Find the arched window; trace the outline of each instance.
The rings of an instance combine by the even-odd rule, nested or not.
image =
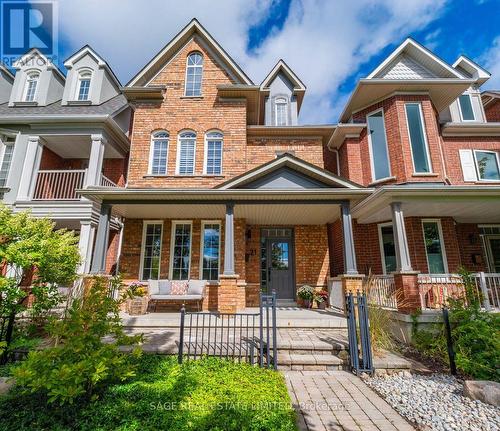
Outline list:
[[[35,99],[35,97],[37,89],[40,76],[39,72],[35,71],[34,72],[30,72],[28,73],[25,85],[24,94],[23,100],[27,102],[33,102]]]
[[[78,93],[77,94],[77,101],[86,101],[89,99],[89,95],[92,75],[91,71],[83,71],[79,73],[77,89]]]
[[[182,175],[193,175],[194,173],[195,158],[196,138],[196,134],[193,132],[184,132],[179,135],[179,140],[177,152],[177,174]]]
[[[288,104],[286,99],[281,97],[282,98],[276,98],[275,101],[275,125],[278,126],[286,126],[288,123]]]
[[[205,145],[205,166],[204,173],[210,175],[220,175],[222,172],[222,160],[223,138],[223,134],[219,132],[210,132],[206,134]]]
[[[168,148],[169,140],[169,136],[168,132],[163,131],[159,131],[152,134],[151,143],[150,154],[149,173],[153,175],[167,175]]]
[[[201,89],[203,66],[203,57],[201,53],[197,52],[193,52],[187,57],[186,75],[185,92],[185,96],[201,96]]]

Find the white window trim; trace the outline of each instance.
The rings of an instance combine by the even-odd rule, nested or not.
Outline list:
[[[476,115],[474,111],[474,107],[472,103],[472,99],[470,94],[469,93],[465,93],[463,94],[457,98],[457,103],[460,116],[462,122],[475,122],[476,120]],[[465,120],[463,117],[460,101],[460,97],[463,96],[468,96],[471,106],[472,113],[473,115],[473,119],[471,120]]]
[[[205,134],[204,149],[204,158],[203,173],[204,175],[219,176],[223,175],[223,160],[224,138],[224,134],[218,130],[211,130]],[[211,133],[218,133],[222,134],[222,138],[220,139],[222,143],[221,148],[221,170],[219,174],[209,174],[207,173],[208,151],[208,141],[210,140],[208,136]]]
[[[159,259],[160,263],[158,275],[159,280],[161,276],[161,257],[163,245],[163,220],[143,220],[143,228],[141,244],[140,265],[139,271],[138,280],[143,281],[148,281],[143,279],[144,260],[145,248],[145,240],[146,236],[147,226],[153,224],[162,224],[161,236],[160,247],[160,252]]]
[[[282,97],[276,97],[274,101],[275,118],[274,125],[280,127],[284,127],[289,125],[288,118],[289,102],[287,98],[280,96]],[[285,124],[283,125],[278,125],[278,105],[285,105]],[[282,99],[285,102],[281,102]]]
[[[215,224],[219,226],[219,241],[218,273],[220,277],[221,258],[221,254],[222,232],[222,222],[219,220],[201,220],[200,243],[200,262],[199,279],[202,280],[203,274],[203,258],[204,240],[203,242],[205,225],[210,224],[215,225]],[[206,280],[209,281],[217,281],[215,280]]]
[[[369,117],[379,112],[382,112],[382,117],[383,125],[385,140],[385,145],[387,157],[389,172],[389,176],[379,179],[375,178],[375,165],[374,163],[371,133],[368,133],[369,150],[371,171],[372,178],[372,182],[384,181],[392,178],[392,173],[390,160],[389,156],[387,136],[385,124],[385,116],[383,108],[379,108],[367,114],[366,117],[367,129],[369,129],[369,125],[368,118]]]
[[[189,130],[185,130],[178,134],[176,154],[176,175],[184,176],[188,177],[190,176],[194,176],[196,172],[196,151],[198,135],[196,132]],[[180,165],[181,143],[181,135],[185,133],[191,133],[195,134],[194,140],[193,161],[193,173],[189,174],[180,174]]]
[[[24,87],[22,95],[22,101],[27,102],[34,102],[36,101],[39,90],[40,80],[41,75],[40,71],[36,70],[31,70],[26,73],[26,78],[24,83]],[[35,91],[33,96],[33,100],[29,101],[26,100],[27,95],[29,86],[29,80],[31,75],[38,75],[36,87],[35,86]]]
[[[74,99],[76,101],[84,102],[87,101],[91,101],[92,97],[91,98],[92,94],[91,92],[93,87],[93,81],[94,75],[92,70],[90,69],[82,69],[78,71],[78,75],[76,85],[76,89]],[[87,99],[81,100],[79,98],[80,88],[82,77],[85,74],[90,74],[90,81],[89,86],[88,95]]]
[[[382,228],[385,227],[389,226],[393,227],[393,223],[391,222],[385,222],[377,225],[378,231],[379,244],[380,256],[381,254],[382,268],[383,274],[385,275],[387,274],[386,267],[384,248],[383,243],[382,232]]]
[[[203,74],[204,62],[205,58],[203,54],[199,51],[193,51],[188,54],[186,58],[185,77],[185,86],[184,93],[183,97],[188,97],[196,98],[203,97]],[[187,81],[188,73],[187,75],[188,67],[198,67],[202,69],[201,79],[200,86],[200,94],[198,95],[187,95],[187,87],[188,79]],[[203,61],[201,65],[189,65],[188,63],[190,55],[196,53],[197,53],[201,55]]]
[[[432,161],[430,155],[426,129],[425,124],[425,119],[423,113],[422,104],[419,102],[406,102],[405,105],[405,114],[408,138],[412,160],[413,174],[434,174],[433,170]],[[406,108],[407,105],[411,105],[415,104],[419,106],[420,117],[420,121],[423,133],[424,140],[427,159],[429,166],[429,172],[417,172],[415,166],[412,146],[410,132],[408,116]]]
[[[476,154],[477,152],[488,153],[494,154],[496,156],[497,166],[499,170],[499,174],[500,172],[500,159],[499,152],[492,150],[487,150],[475,149],[473,150],[474,158],[474,163],[476,171],[477,177],[477,181],[480,182],[486,182],[498,183],[500,180],[490,179],[485,179],[481,178],[477,159]]]
[[[175,226],[182,224],[188,224],[191,226],[190,231],[190,243],[189,258],[188,279],[189,281],[191,274],[191,263],[193,243],[192,244],[193,230],[193,224],[192,220],[172,220],[171,225],[170,249],[169,270],[169,280],[172,280],[173,270],[174,247],[175,231]]]
[[[168,132],[164,130],[158,130],[150,134],[151,135],[150,148],[148,166],[148,175],[163,177],[168,175],[168,159],[170,147],[170,136]],[[154,151],[154,144],[156,140],[167,140],[166,164],[165,174],[153,174],[152,171],[153,167]],[[155,138],[155,134],[162,132],[168,134],[168,138]]]
[[[427,270],[430,275],[430,267],[427,252],[427,248],[425,244],[425,240],[424,223],[436,223],[438,227],[439,240],[440,240],[442,256],[444,269],[446,275],[449,271],[446,253],[446,248],[443,235],[442,228],[441,219],[436,219],[431,218],[429,219],[421,219],[421,227],[424,243],[424,249],[426,254]]]
[[[10,179],[12,172],[12,164],[14,157],[15,146],[17,141],[17,136],[14,141],[9,141],[7,140],[8,143],[4,143],[6,142],[0,138],[0,168],[2,167],[4,159],[5,154],[5,150],[7,146],[11,146],[13,147],[13,151],[11,160],[6,178],[5,185],[4,187],[8,187],[9,182],[10,184]]]

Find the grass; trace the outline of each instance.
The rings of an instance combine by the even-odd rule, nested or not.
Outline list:
[[[283,376],[279,373],[250,366],[211,358],[188,362],[179,367],[174,357],[145,355],[141,358],[136,377],[126,382],[109,386],[94,403],[77,401],[74,405],[64,407],[48,406],[43,396],[36,394],[23,394],[16,388],[7,395],[0,398],[0,429],[14,429],[18,431],[47,430],[55,431],[78,430],[98,431],[111,430],[129,431],[136,430],[243,430],[296,430],[295,415],[290,402]]]

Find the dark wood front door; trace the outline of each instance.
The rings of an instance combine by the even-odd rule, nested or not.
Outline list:
[[[276,291],[277,299],[284,299],[295,300],[294,273],[294,258],[292,238],[280,237],[268,237],[266,240],[266,260],[268,287],[268,292]]]

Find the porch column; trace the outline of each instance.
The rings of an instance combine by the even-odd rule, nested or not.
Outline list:
[[[392,219],[395,247],[397,267],[396,271],[405,273],[414,271],[412,270],[407,239],[404,220],[404,216],[401,202],[391,202]]]
[[[231,202],[226,204],[225,227],[225,233],[224,264],[224,268],[223,275],[235,275],[234,256],[234,203]]]
[[[109,228],[111,212],[111,206],[102,202],[101,207],[99,221],[93,255],[91,269],[91,274],[97,274],[105,271],[106,254],[109,238]]]
[[[342,227],[343,235],[343,242],[344,260],[345,266],[344,270],[345,274],[352,275],[358,274],[357,268],[352,226],[352,219],[350,211],[350,202],[343,202],[341,205]]]
[[[105,146],[106,141],[103,136],[99,134],[94,134],[96,135],[91,135],[91,148],[86,178],[85,181],[85,186],[93,186],[100,185],[103,162]]]
[[[36,184],[42,151],[43,145],[39,136],[29,136],[27,146],[22,172],[20,176],[20,181],[17,200],[26,201],[30,201]]]
[[[87,274],[90,269],[90,265],[92,257],[92,247],[95,235],[95,226],[89,221],[82,221],[81,223],[79,241],[79,247],[81,258],[82,259],[78,269],[78,274]]]

